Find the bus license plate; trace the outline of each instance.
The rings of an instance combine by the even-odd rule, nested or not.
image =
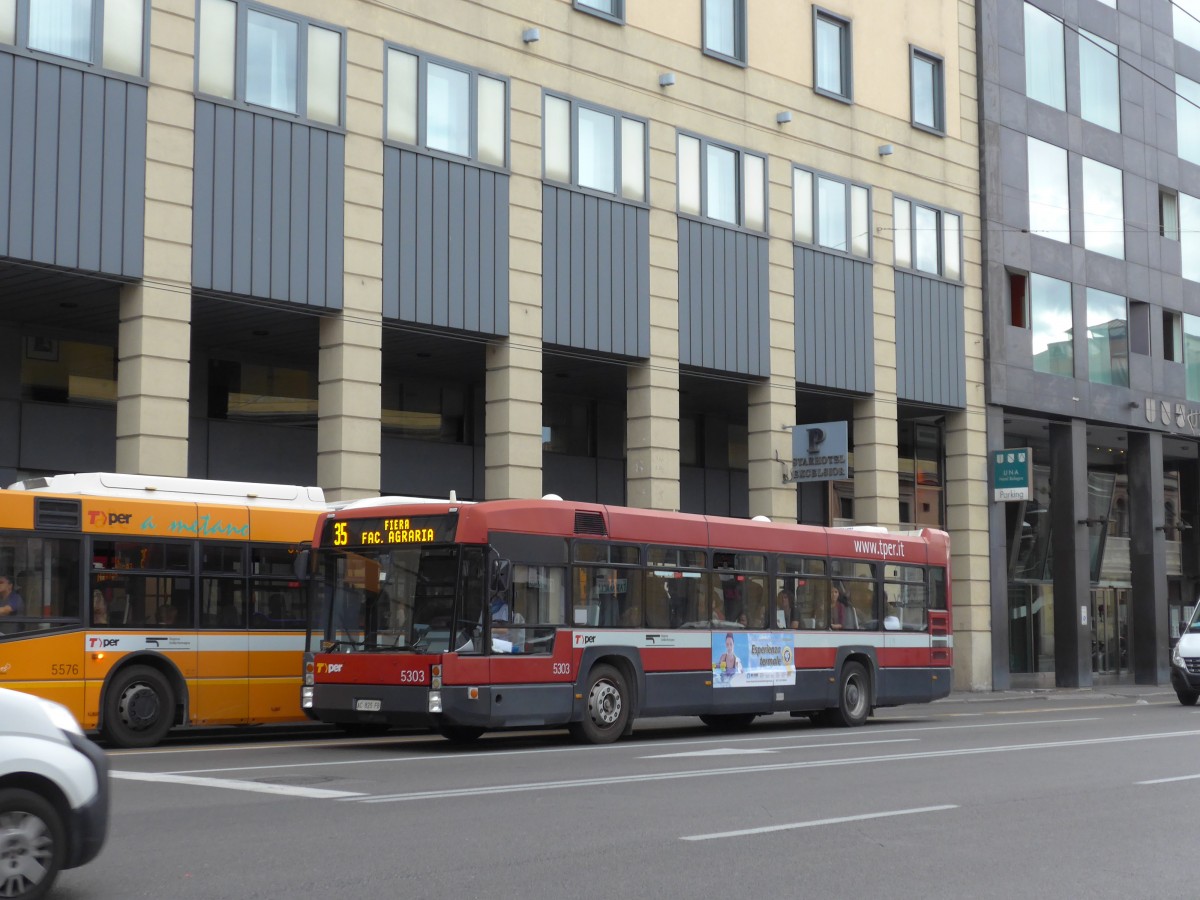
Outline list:
[[[360,699],[355,701],[355,710],[362,712],[377,712],[381,710],[382,704],[381,700],[375,699]]]

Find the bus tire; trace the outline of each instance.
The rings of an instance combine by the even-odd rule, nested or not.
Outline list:
[[[476,741],[485,733],[485,728],[477,727],[443,724],[438,726],[439,733],[446,739],[457,744],[468,744]]]
[[[61,814],[48,799],[27,789],[11,788],[0,790],[0,835],[5,835],[0,863],[0,889],[4,890],[3,896],[32,900],[46,896],[64,864],[66,855],[66,827]]]
[[[838,705],[826,711],[826,722],[840,727],[855,727],[863,725],[871,714],[870,693],[870,684],[866,669],[860,663],[851,661],[844,664],[839,680],[838,697]]]
[[[167,679],[156,669],[145,666],[130,666],[117,673],[109,684],[104,696],[104,710],[102,732],[105,738],[118,747],[139,748],[154,746],[162,740],[174,723],[175,701],[173,692]]]
[[[616,741],[624,732],[630,713],[631,696],[624,678],[616,668],[606,665],[598,665],[589,673],[585,695],[586,705],[583,721],[571,723],[570,731],[577,740],[591,744],[606,744]]]
[[[715,715],[700,715],[701,722],[711,729],[719,731],[739,731],[749,727],[757,716],[756,714],[723,714]]]

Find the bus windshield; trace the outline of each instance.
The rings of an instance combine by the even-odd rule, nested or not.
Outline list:
[[[317,582],[322,611],[317,620],[322,625],[326,647],[339,652],[396,650],[435,653],[470,645],[480,625],[484,590],[483,548],[425,544],[356,549],[326,548],[319,553]]]

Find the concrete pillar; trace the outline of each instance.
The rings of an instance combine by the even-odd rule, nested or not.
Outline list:
[[[1162,434],[1157,432],[1129,432],[1127,469],[1130,522],[1130,553],[1132,582],[1129,629],[1132,642],[1129,646],[1136,684],[1166,684],[1169,680],[1166,558]]]
[[[797,522],[798,505],[797,485],[783,483],[783,473],[791,468],[792,436],[783,426],[796,424],[794,260],[792,210],[792,167],[789,160],[773,157],[769,161],[770,234],[769,247],[769,328],[770,376],[768,381],[752,384],[748,389],[749,511],[751,516],[764,515],[775,521]]]
[[[986,690],[992,688],[993,666],[991,587],[989,541],[989,496],[986,416],[980,408],[948,414],[946,422],[946,528],[952,536],[951,581],[955,643],[955,687],[960,690]]]
[[[192,171],[194,152],[194,91],[195,3],[174,0],[151,0],[149,18],[150,49],[149,64],[153,79],[148,86],[144,262],[144,282],[121,288],[119,306],[116,443],[116,469],[127,473],[187,476],[191,292]]]
[[[541,87],[536,84],[514,78],[512,84],[509,268],[509,339],[489,346],[486,353],[485,466],[484,492],[487,499],[530,498],[542,495],[542,276]]]
[[[675,212],[675,127],[656,120],[649,123],[650,259],[650,359],[644,364],[630,366],[627,383],[627,496],[630,507],[673,510],[680,509],[680,445],[679,366],[678,221]]]
[[[347,71],[344,236],[343,314],[321,320],[320,327],[317,479],[330,499],[347,500],[378,495],[380,487],[381,410],[383,132],[383,41],[358,31],[347,33]]]
[[[897,426],[895,394],[880,396],[877,379],[877,392],[874,396],[856,401],[854,407],[855,415],[853,431],[854,474],[855,494],[854,502],[855,524],[878,525],[894,528],[899,526],[898,430]],[[876,347],[880,345],[880,337],[876,334]]]
[[[1050,423],[1053,550],[1055,661],[1056,687],[1090,687],[1092,683],[1090,601],[1090,571],[1088,525],[1082,521],[1088,518],[1086,423],[1076,419],[1069,423]]]

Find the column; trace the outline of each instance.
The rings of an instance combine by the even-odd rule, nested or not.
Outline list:
[[[1130,554],[1132,581],[1127,639],[1136,684],[1166,684],[1169,680],[1166,555],[1162,434],[1157,432],[1128,432],[1128,458],[1127,462],[1130,527]]]
[[[511,142],[509,269],[509,336],[506,341],[489,345],[486,352],[485,467],[484,492],[487,499],[530,498],[542,495],[542,376],[541,227],[541,94],[539,85],[515,79],[511,82]]]
[[[143,282],[121,287],[119,302],[116,439],[116,470],[129,473],[180,476],[188,475],[188,438],[191,290],[192,171],[194,151],[194,90],[195,4],[189,0],[152,0],[149,11],[150,41],[149,69],[153,74],[147,96],[147,144]]]
[[[382,320],[383,76],[384,47],[380,38],[352,30],[347,34],[344,270],[342,314],[320,320],[317,479],[331,500],[347,500],[378,495],[380,489]]]
[[[1090,687],[1092,683],[1090,601],[1089,536],[1087,523],[1088,504],[1086,441],[1086,423],[1080,420],[1073,420],[1068,423],[1050,423],[1051,483],[1054,487],[1051,508],[1053,536],[1054,627],[1055,633],[1055,677],[1057,687]]]
[[[1010,627],[1008,590],[1009,584],[1007,517],[1006,503],[993,501],[991,495],[989,467],[987,499],[989,535],[991,614],[992,690],[1007,690],[1011,683],[1009,660]],[[990,406],[987,411],[988,452],[1005,449],[1004,409]],[[957,585],[952,582],[952,588],[957,596]]]
[[[679,345],[678,242],[678,220],[675,214],[675,132],[673,126],[653,120],[649,125],[650,157],[650,358],[646,363],[630,366],[627,382],[627,494],[629,506],[676,511],[680,506],[680,426],[678,349]]]
[[[798,517],[797,485],[783,483],[784,471],[789,471],[792,454],[792,434],[783,426],[796,424],[795,318],[791,162],[772,156],[769,160],[769,302],[770,310],[769,333],[770,379],[766,382],[752,384],[748,389],[749,511],[751,516],[764,515],[775,521],[796,522]]]

